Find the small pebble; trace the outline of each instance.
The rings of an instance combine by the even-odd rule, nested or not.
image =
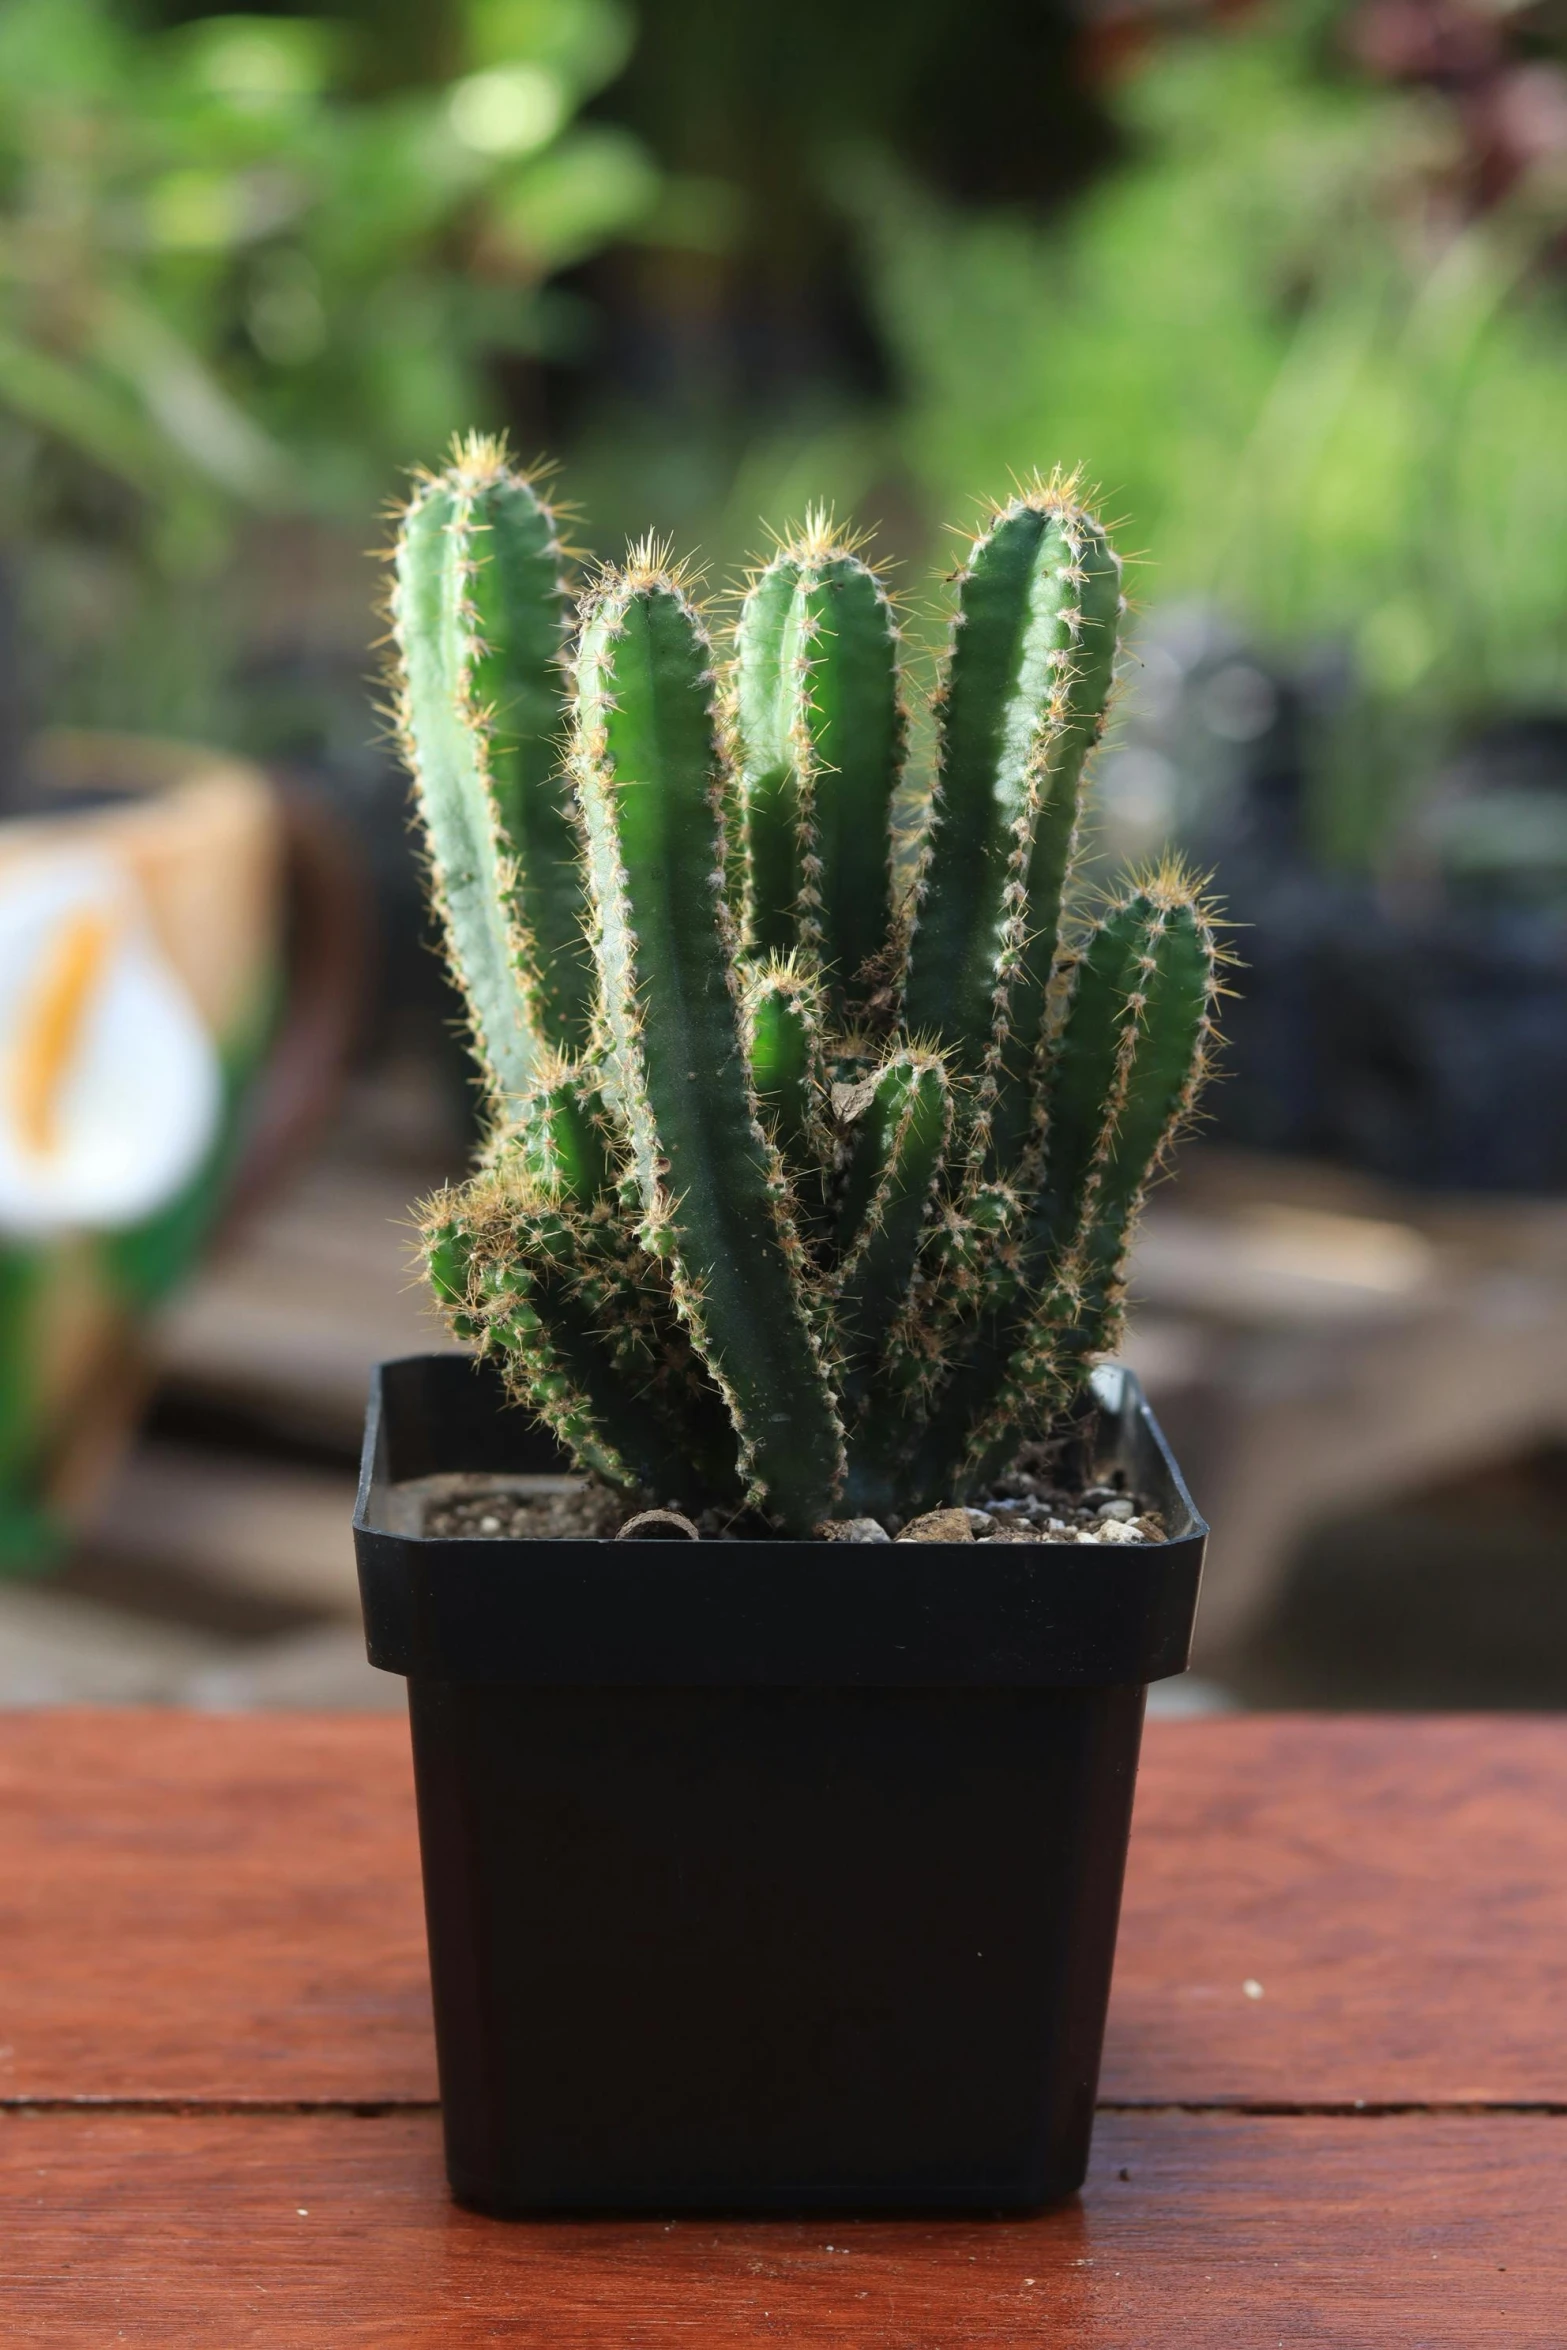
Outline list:
[[[1129,1497],[1118,1496],[1097,1505],[1096,1514],[1100,1521],[1118,1521],[1123,1523],[1132,1519],[1136,1513],[1135,1505]]]
[[[897,1537],[900,1542],[936,1543],[953,1541],[968,1542],[975,1539],[966,1508],[953,1507],[925,1513],[911,1520]]]
[[[489,1536],[497,1535],[501,1529],[501,1523],[498,1517],[491,1515],[485,1515],[479,1521],[479,1533]]]
[[[823,1522],[816,1530],[819,1535],[828,1541],[865,1544],[887,1543],[892,1539],[875,1518],[861,1517]]]

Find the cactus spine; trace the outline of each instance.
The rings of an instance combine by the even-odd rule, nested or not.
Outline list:
[[[916,887],[895,899],[891,818],[906,755],[897,627],[883,584],[856,544],[819,513],[753,575],[721,665],[684,576],[651,544],[592,580],[580,603],[569,679],[556,668],[562,634],[559,531],[539,488],[490,443],[466,443],[444,475],[418,483],[403,522],[392,598],[399,716],[430,844],[432,878],[492,1092],[493,1130],[478,1174],[427,1211],[427,1265],[457,1331],[501,1359],[513,1386],[586,1466],[663,1499],[748,1505],[797,1535],[845,1511],[899,1515],[973,1492],[1072,1400],[1118,1328],[1127,1248],[1145,1190],[1193,1106],[1209,1057],[1218,954],[1201,892],[1174,864],[1131,885],[1091,920],[1065,921],[1085,762],[1103,726],[1121,607],[1118,559],[1069,478],[1037,483],[991,515],[961,573]]]

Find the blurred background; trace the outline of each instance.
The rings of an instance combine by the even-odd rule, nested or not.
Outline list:
[[[401,1704],[363,1664],[347,1522],[367,1372],[375,1358],[440,1342],[412,1276],[409,1202],[463,1165],[474,1117],[373,679],[379,545],[406,470],[476,423],[561,460],[583,543],[608,553],[650,525],[699,550],[715,587],[815,498],[871,524],[907,598],[913,655],[928,676],[959,528],[1017,473],[1081,462],[1130,552],[1137,619],[1096,788],[1095,857],[1108,865],[1177,840],[1215,872],[1245,968],[1210,1123],[1146,1222],[1129,1346],[1215,1531],[1191,1706],[1567,1704],[1567,9],[1561,0],[1320,0],[1176,7],[1128,0],[802,0],[778,15],[701,0],[348,0],[239,15],[163,0],[3,0],[0,36],[0,1703]]]

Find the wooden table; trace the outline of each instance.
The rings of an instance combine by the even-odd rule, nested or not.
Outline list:
[[[508,2344],[567,2350],[711,2350],[755,2343],[908,2350],[955,2346],[1266,2350],[1279,2346],[1567,2345],[1567,1722],[1237,1718],[1150,1725],[1090,2184],[1072,2207],[1030,2220],[493,2222],[453,2208],[441,2178],[406,1732],[393,1718],[228,1718],[110,1712],[0,1716],[0,2341],[7,2345],[213,2345],[225,2350]]]

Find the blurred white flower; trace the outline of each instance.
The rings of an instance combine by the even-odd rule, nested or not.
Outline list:
[[[216,1049],[176,972],[162,951],[131,879],[105,858],[75,856],[17,863],[0,872],[0,1231],[22,1237],[75,1228],[122,1228],[136,1223],[173,1198],[193,1175],[214,1141],[221,1110],[221,1077]]]

